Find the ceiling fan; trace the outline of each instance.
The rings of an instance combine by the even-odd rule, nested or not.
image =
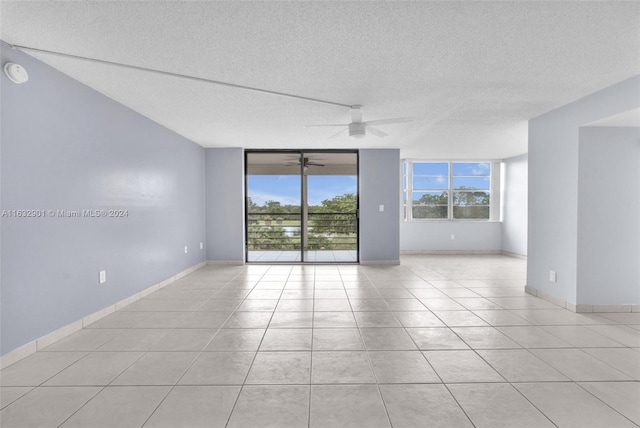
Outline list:
[[[324,167],[325,165],[326,164],[317,163],[319,162],[310,161],[308,157],[304,157],[302,161],[303,162],[303,166],[306,170],[309,166],[315,166]],[[295,161],[288,162],[288,165],[295,165],[299,166],[301,163],[299,159]]]
[[[305,127],[345,127],[345,128],[330,136],[329,139],[336,138],[346,131],[348,131],[350,137],[358,139],[364,138],[367,132],[367,131],[376,136],[381,137],[387,136],[388,134],[370,125],[383,125],[407,122],[414,120],[410,117],[405,117],[386,119],[384,119],[362,122],[362,105],[353,105],[351,108],[351,123],[345,124],[308,125]]]

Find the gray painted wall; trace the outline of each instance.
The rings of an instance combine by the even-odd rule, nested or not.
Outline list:
[[[399,261],[399,150],[361,150],[359,163],[360,171],[360,258],[363,262],[370,261]],[[207,259],[213,261],[244,262],[244,151],[240,148],[206,148],[206,196],[207,212],[206,216],[207,252]],[[380,213],[379,208],[381,204],[385,205],[385,211]]]
[[[503,251],[523,255],[527,255],[527,222],[528,200],[528,154],[505,159],[504,164],[502,194],[503,209],[502,224],[502,242],[501,246]]]
[[[409,222],[401,221],[400,227],[401,245],[401,251],[500,251],[502,243],[502,223],[481,221],[476,222],[462,221],[439,221]],[[455,239],[450,239],[453,233]]]
[[[578,128],[585,124],[640,107],[640,75],[627,80],[533,119],[529,121],[529,190],[528,213],[528,255],[527,284],[537,289],[571,303],[577,303],[576,274],[577,270],[578,220]],[[548,282],[550,269],[557,271],[557,283]]]
[[[21,85],[12,84],[2,73],[1,114],[1,210],[128,210],[128,216],[123,218],[1,218],[1,355],[46,334],[114,303],[199,263],[204,261],[204,251],[199,249],[199,243],[204,241],[204,184],[205,180],[204,149],[29,56],[2,43],[2,63],[17,62],[27,69],[31,80]],[[98,285],[99,270],[107,270],[107,284]]]
[[[579,165],[578,226],[577,304],[640,304],[640,128],[627,128],[588,127],[580,129]]]
[[[400,187],[400,152],[396,149],[367,149],[359,151],[360,185],[360,262],[394,262],[399,263]],[[379,211],[379,205],[384,205],[384,212]]]
[[[206,148],[206,155],[206,250],[207,260],[243,263],[244,259],[244,154],[243,148]]]

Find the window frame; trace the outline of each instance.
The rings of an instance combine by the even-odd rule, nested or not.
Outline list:
[[[424,222],[451,221],[462,222],[466,221],[471,222],[494,222],[501,221],[500,196],[500,174],[502,161],[496,160],[451,160],[429,159],[402,159],[401,174],[401,203],[403,219],[406,222]],[[447,217],[437,218],[413,218],[413,211],[414,206],[413,199],[413,194],[416,190],[413,188],[414,168],[414,163],[446,163],[448,166],[448,189],[436,189],[448,193]],[[489,190],[480,189],[476,190],[472,189],[465,190],[455,189],[453,184],[454,178],[453,165],[460,163],[490,163],[489,184]],[[464,192],[471,193],[475,191],[484,191],[488,192],[490,196],[489,211],[489,218],[454,218],[454,195],[457,192]],[[428,192],[429,190],[420,189],[416,191],[420,191]],[[487,177],[480,174],[478,177]]]

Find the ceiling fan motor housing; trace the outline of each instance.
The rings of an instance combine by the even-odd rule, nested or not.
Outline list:
[[[349,124],[349,136],[358,139],[364,138],[366,131],[366,124],[361,122],[353,122]]]

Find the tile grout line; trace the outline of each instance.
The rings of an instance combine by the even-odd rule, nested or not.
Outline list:
[[[451,391],[447,383],[445,383],[441,376],[435,369],[431,363],[428,359],[424,354],[424,352],[418,345],[414,338],[410,335],[405,326],[401,323],[404,330],[416,347],[418,351],[422,357],[426,362],[438,378],[449,394],[455,402],[458,407],[463,413],[469,422],[474,428],[477,425],[472,421],[467,412],[459,402],[455,395]],[[433,313],[430,309],[429,312]],[[433,315],[437,317],[434,313]]]
[[[551,384],[556,382],[545,381],[511,382],[506,379],[504,375],[478,353],[485,349],[479,349],[472,346],[469,348],[486,364],[493,370],[499,374],[503,381],[487,382],[453,382],[450,384],[465,384],[484,383],[500,385],[509,384],[512,389],[516,389],[521,396],[534,408],[541,413],[553,424],[555,424],[548,415],[543,412],[518,389],[517,385],[529,383],[538,384]],[[270,268],[262,273],[260,280],[252,286],[249,292],[241,299],[241,303],[236,307],[212,336],[207,343],[197,355],[178,380],[174,385],[165,385],[170,387],[168,392],[146,419],[144,423],[145,425],[152,416],[171,394],[199,356],[203,354],[206,348],[217,335],[232,314],[237,312],[241,304],[247,300],[251,292],[256,289]],[[588,349],[608,349],[608,347],[599,346],[592,348],[583,348],[575,346],[571,343],[567,343],[571,347],[541,348],[526,348],[519,343],[513,339],[521,348],[496,348],[490,347],[486,350],[503,350],[501,349],[513,350],[517,349],[526,351],[528,355],[532,356],[559,373],[563,373],[551,366],[544,360],[532,352],[532,350],[539,349],[557,349],[562,350],[573,349],[577,349],[586,355],[602,363],[603,365],[617,370],[613,365],[600,357],[589,354]],[[386,385],[394,385],[394,383],[382,383],[378,382],[378,377],[373,368],[373,364],[370,355],[371,351],[367,349],[364,340],[362,333],[362,328],[359,323],[355,320],[355,312],[352,305],[352,298],[347,293],[347,301],[349,302],[350,312],[354,318],[355,324],[359,334],[359,337],[363,344],[369,367],[373,374],[379,395],[386,413],[389,423],[391,423],[390,415],[386,405],[382,391],[381,386]],[[278,304],[283,300],[283,295],[286,288],[286,281],[284,286],[280,291],[279,298],[277,299],[276,306],[272,311],[271,316],[268,322],[257,349],[252,360],[244,380],[238,392],[232,408],[227,419],[228,425],[234,412],[240,396],[252,367],[263,343],[270,325],[276,312]],[[316,274],[314,271],[313,304],[311,314],[311,342],[309,384],[309,406],[308,425],[311,425],[311,401],[312,403],[311,390],[313,383],[312,374],[313,374],[314,332],[316,329],[315,317],[316,285]],[[537,328],[548,333],[552,336],[564,341],[564,339],[556,334],[547,331],[544,327],[548,325],[551,326],[555,325],[564,326],[582,326],[586,328],[590,331],[615,342],[619,342],[613,339],[597,330],[590,328],[591,324],[586,325],[580,324],[578,320],[573,324],[566,324],[562,323],[563,318],[558,319],[555,313],[551,315],[551,319],[558,322],[558,324],[545,324],[541,325],[534,323],[523,327],[532,327]],[[146,355],[156,351],[150,350],[145,350],[140,357],[114,377],[108,385],[104,385],[89,399],[62,422],[62,424],[66,423],[69,419],[97,397],[103,391],[109,387],[118,387],[112,383],[117,379],[134,364]],[[442,384],[447,389],[448,393],[454,400],[463,413],[469,418],[465,411],[450,390],[448,384],[444,383],[438,373],[425,356],[423,351],[418,347],[416,341],[408,332],[409,327],[401,322],[400,326],[414,344],[423,357],[432,369]],[[44,381],[39,385],[32,388],[20,397],[16,398],[9,404],[5,408],[11,405],[33,391],[39,388],[53,388],[56,386],[48,386],[43,384],[56,376],[63,371],[67,369],[93,353],[106,352],[104,351],[93,350],[88,352],[77,360],[68,365]],[[617,414],[629,420],[629,418],[605,402],[593,393],[586,389],[582,384],[586,384],[590,381],[582,381],[567,379],[567,382],[559,382],[566,384],[572,383],[577,385],[581,391],[586,391],[589,395],[594,397],[606,407],[611,409]],[[389,309],[389,313],[397,319],[398,315],[404,311],[392,310],[388,299],[401,299],[392,293],[379,296]],[[630,383],[637,383],[633,376],[627,375],[623,372],[620,372],[631,379],[618,381],[614,380],[598,381],[592,381],[598,384],[623,382]],[[379,279],[376,275],[376,281],[381,281],[381,288],[387,288],[392,289],[401,287],[385,287],[384,284],[390,284],[388,277],[381,276]],[[605,324],[592,324],[596,326],[607,325],[613,328],[620,326],[625,326],[629,331],[629,326],[623,323],[617,322],[612,322]],[[459,338],[463,343],[468,344],[459,334],[454,331],[452,327],[444,323],[443,327],[453,332],[455,336]],[[532,316],[538,320],[538,314],[534,312],[539,311],[547,310],[544,308],[526,309],[532,312]],[[347,290],[344,281],[344,275],[338,268],[342,284],[342,288],[346,294]],[[638,350],[621,342],[622,347],[615,347],[610,349],[625,349]],[[498,331],[507,337],[511,339],[511,337],[502,332],[498,327],[487,321],[491,328]],[[408,291],[411,295],[415,296],[407,287],[403,281],[400,281],[403,290]],[[122,334],[128,329],[123,329],[120,333],[99,346],[100,347]],[[514,313],[509,309],[505,307],[499,310],[518,316],[520,315]],[[402,383],[408,385],[416,384],[416,385],[428,383],[428,382],[408,382]],[[220,291],[225,289],[230,290],[235,288],[225,288],[233,281],[228,279],[226,284]],[[378,288],[365,272],[363,272],[373,287]],[[166,330],[170,333],[179,329],[179,325],[175,327]],[[263,384],[266,386],[273,385],[294,385],[285,383],[280,383],[276,384]],[[475,314],[474,310],[469,309],[463,305],[465,311]],[[432,313],[438,320],[442,319],[427,308],[427,312]],[[447,299],[451,301],[457,302],[456,299],[447,295]],[[290,268],[288,278],[292,278],[293,272]],[[247,313],[255,313],[256,311],[247,308]],[[214,296],[210,296],[206,301],[215,300]],[[488,288],[500,288],[500,285],[494,285]],[[242,272],[235,274],[232,278],[237,278]],[[197,313],[197,309],[189,311],[191,314]],[[471,289],[465,285],[460,285],[469,291]],[[59,352],[66,352],[64,351],[49,351],[50,353]],[[328,385],[339,385],[339,383],[334,383]],[[626,336],[615,335],[621,337],[626,339]],[[160,352],[172,352],[170,351],[157,351]],[[540,318],[544,313],[540,312]],[[146,385],[134,385],[137,386],[148,386]],[[413,272],[410,268],[406,270]],[[442,280],[449,280],[448,277]],[[525,321],[530,322],[528,320],[523,318]],[[498,278],[496,282],[502,279]],[[164,339],[160,338],[158,342]],[[362,384],[366,386],[371,384]],[[361,311],[364,312],[372,312],[370,311]],[[286,349],[281,350],[286,352]],[[404,302],[397,302],[399,304]],[[201,304],[198,308],[202,307]],[[246,268],[243,272],[246,272]],[[427,283],[429,282],[423,279]],[[125,388],[127,385],[123,385]]]
[[[393,426],[387,405],[384,398],[380,385],[379,381],[378,376],[375,371],[368,348],[364,340],[364,336],[362,334],[361,327],[356,319],[356,325],[362,341],[364,349],[365,354],[369,363],[369,367],[374,377],[376,389],[383,406],[389,427]],[[368,275],[364,271],[364,274],[369,280],[377,290],[375,284]],[[350,307],[355,320],[355,314],[353,314],[353,307],[351,306],[351,302],[349,299],[349,303]],[[383,295],[383,300],[385,304],[390,309]]]
[[[635,422],[617,410],[612,406],[590,391],[581,385],[581,383],[589,383],[587,382],[589,381],[585,382],[574,381],[573,383],[575,384],[580,388],[608,407],[613,411],[615,412],[632,423],[637,425]]]
[[[313,379],[313,355],[314,351],[313,346],[315,327],[315,302],[316,280],[317,269],[314,266],[313,271],[313,288],[312,297],[311,338],[311,342],[309,376],[309,390],[308,405],[307,426],[310,427],[311,425],[312,401],[313,387],[312,389]]]
[[[103,386],[91,397],[77,409],[74,411],[58,425],[58,428],[62,426],[76,414],[88,404],[91,402],[101,393],[107,388],[107,384]]]
[[[235,311],[235,308],[225,320],[204,346],[201,351],[197,352],[196,355],[191,362],[183,372],[182,374],[171,387],[169,391],[148,416],[141,426],[144,427],[155,413],[171,394],[179,384],[186,374],[200,357],[204,351],[221,329]],[[212,297],[204,301],[197,309],[193,311],[194,314],[198,312],[198,309],[202,308],[207,302],[215,298],[216,292]],[[233,279],[239,276],[239,274],[235,274],[219,291],[224,290],[227,285],[233,281]],[[170,331],[177,331],[177,327]]]
[[[274,310],[267,325],[253,357],[243,381],[241,385],[233,405],[229,413],[225,426],[226,428],[230,422],[239,400],[252,367],[254,363],[267,331],[275,310]],[[260,282],[264,277],[268,271],[271,267],[268,267],[263,274],[256,284],[251,288],[251,292],[248,293],[242,301],[243,302],[247,299],[250,294]],[[236,313],[235,309],[233,313]]]
[[[497,373],[514,389],[528,402],[541,414],[551,423],[555,426],[557,426],[550,418],[547,414],[546,414],[540,409],[523,394],[519,389],[514,386],[512,382],[508,381],[496,368],[487,361],[479,354],[477,349],[471,346],[470,345],[470,350],[471,349],[487,364]],[[530,348],[526,348],[521,344],[513,339],[519,346],[520,344],[521,348],[522,349],[526,351],[533,356],[541,361],[548,366],[564,376],[567,376],[560,372],[553,367],[551,366],[545,361],[538,357],[530,351]],[[588,392],[590,392],[584,388],[575,381],[571,380],[572,379],[566,378],[569,379],[570,383],[574,383],[576,384],[584,390]],[[619,414],[624,417],[625,417],[625,419],[629,420],[629,418],[627,418],[619,412],[618,412],[606,403],[603,403],[606,405],[611,408],[618,414]],[[469,346],[469,344],[452,329],[453,333],[455,334],[465,343]],[[561,349],[581,349],[577,347],[572,347],[570,348],[558,348]],[[554,333],[548,332],[554,336],[559,338],[559,339],[564,341],[564,340],[556,335],[552,334]],[[540,328],[540,326],[536,325],[533,326]],[[550,383],[548,382],[539,382],[542,383]],[[496,330],[500,331],[503,334],[501,331],[496,328]],[[495,325],[491,327],[495,328]],[[540,330],[547,331],[543,329],[542,329]],[[524,382],[527,383],[531,383],[529,382]],[[570,345],[572,344],[566,343]],[[568,382],[564,382],[562,383],[566,383]],[[632,423],[634,422],[630,420]],[[504,309],[508,310],[507,308]],[[544,348],[547,349],[549,348]]]

